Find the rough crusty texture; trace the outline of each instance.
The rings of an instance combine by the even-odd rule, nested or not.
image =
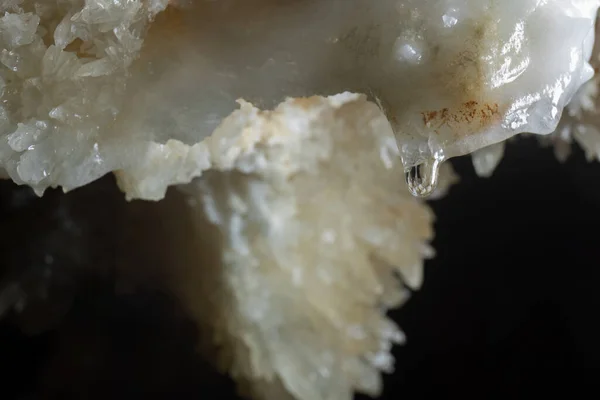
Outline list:
[[[500,141],[521,132],[548,133],[555,128],[563,108],[578,88],[594,73],[583,56],[593,36],[592,26],[598,0],[508,0],[501,2],[490,0],[336,0],[318,1],[256,0],[182,1],[150,0],[12,0],[0,2],[0,65],[0,168],[17,183],[27,184],[41,194],[46,187],[78,188],[112,171],[138,169],[155,147],[176,139],[190,146],[211,135],[220,122],[236,108],[235,100],[242,98],[263,109],[271,109],[289,96],[332,95],[347,91],[367,94],[385,110],[400,144],[398,152],[407,168],[463,154]],[[423,182],[426,189],[435,185]]]
[[[528,129],[539,133],[553,129],[560,114],[547,112],[550,106],[560,110],[578,86],[592,74],[581,54],[597,1],[481,1],[477,0],[403,1],[334,0],[294,2],[275,0],[200,2],[195,15],[167,6],[167,0],[8,0],[0,3],[0,116],[0,164],[3,174],[42,193],[48,187],[59,186],[68,192],[113,171],[128,199],[162,200],[169,186],[177,184],[188,199],[191,229],[182,231],[182,220],[171,233],[182,240],[169,244],[170,271],[164,284],[182,299],[192,317],[203,327],[205,349],[212,350],[221,369],[231,374],[248,394],[262,400],[350,400],[356,390],[376,396],[381,390],[381,373],[393,370],[392,345],[403,341],[403,334],[384,313],[406,301],[409,289],[421,286],[424,259],[434,254],[427,244],[432,236],[432,215],[428,208],[407,193],[401,156],[410,168],[436,153],[442,158],[473,150]],[[438,196],[455,180],[451,171],[444,166]],[[365,96],[346,92],[331,96],[301,97],[315,92],[331,94],[349,90],[370,92],[372,103]],[[307,31],[304,17],[325,22]],[[3,300],[18,303],[19,290],[12,290]],[[309,42],[301,46],[279,40],[299,37]],[[235,112],[235,100],[248,93],[255,105],[241,100]],[[272,23],[287,34],[272,35]],[[545,46],[554,39],[565,42],[560,46]],[[395,131],[380,108],[385,108]],[[285,50],[298,51],[291,59]],[[548,63],[547,51],[556,62]]]
[[[213,167],[190,184],[171,191],[163,202],[134,203],[131,213],[141,206],[139,216],[101,217],[89,209],[94,221],[114,218],[118,244],[115,254],[120,274],[160,276],[158,281],[179,297],[203,333],[203,348],[256,399],[350,399],[355,389],[374,394],[381,390],[380,371],[390,371],[394,363],[390,355],[390,345],[403,339],[401,331],[385,317],[385,311],[406,301],[409,287],[418,288],[422,281],[422,260],[433,255],[427,243],[431,237],[432,215],[427,207],[407,194],[390,125],[377,107],[359,95],[345,94],[331,98],[318,97],[286,102],[273,111],[264,112],[244,103],[203,146]],[[109,222],[91,222],[77,216],[93,205],[103,207],[102,190],[84,190],[67,194],[59,209],[59,237],[81,244],[72,248],[73,270],[91,261],[78,254],[99,238],[97,227],[110,238]],[[1,284],[5,287],[0,306],[26,308],[37,294],[16,270],[14,280]],[[53,270],[47,284],[64,275],[64,257],[56,256],[45,268]],[[173,164],[185,166],[190,147],[179,144]],[[450,182],[454,179],[450,170],[444,170],[442,182]],[[44,284],[43,277],[35,277],[35,290]],[[114,207],[115,198],[105,200],[108,208]],[[219,151],[220,145],[232,151]],[[50,249],[40,246],[42,254]]]
[[[407,193],[391,127],[379,109],[359,95],[343,94],[336,97],[289,100],[270,112],[262,112],[247,104],[224,121],[220,128],[198,148],[193,147],[170,153],[185,166],[188,152],[207,152],[203,159],[212,159],[212,170],[184,189],[193,198],[198,246],[186,259],[214,259],[203,264],[217,265],[211,279],[206,279],[205,271],[174,273],[174,285],[198,320],[211,330],[222,350],[218,356],[222,368],[244,383],[254,396],[261,399],[281,399],[279,391],[284,389],[295,398],[304,400],[351,399],[354,390],[376,395],[382,390],[379,372],[393,370],[392,344],[403,342],[402,332],[384,315],[387,309],[401,305],[408,296],[407,286],[416,290],[422,283],[423,259],[434,255],[426,243],[431,237],[432,213]],[[443,187],[453,180],[451,171],[443,169]],[[127,186],[124,190],[136,192],[140,188]],[[188,167],[194,171],[198,166],[192,163]]]
[[[162,200],[169,186],[179,184],[191,210],[180,213],[161,206],[155,210],[163,224],[172,228],[166,256],[169,266],[165,286],[182,299],[190,314],[203,329],[205,349],[210,350],[223,371],[230,373],[247,393],[257,399],[350,400],[356,390],[375,395],[381,391],[380,372],[393,370],[392,345],[403,341],[402,331],[384,315],[387,309],[401,305],[408,297],[408,289],[421,286],[424,259],[434,254],[427,244],[432,236],[432,215],[428,208],[408,194],[393,129],[379,107],[361,95],[345,93],[336,96],[289,99],[271,111],[262,111],[245,101],[209,135],[158,137],[144,130],[153,114],[143,111],[164,91],[149,78],[154,72],[133,66],[142,48],[142,40],[155,14],[165,8],[166,1],[104,0],[22,1],[1,2],[0,33],[0,96],[0,158],[5,174],[17,183],[32,186],[40,195],[47,187],[78,188],[113,170],[128,199]],[[0,297],[0,310],[27,307],[27,288],[17,279],[3,284],[6,289]],[[443,169],[438,196],[455,180],[449,167]],[[190,132],[194,120],[181,115],[174,119]],[[130,98],[132,90],[146,87],[135,96]]]
[[[139,55],[147,26],[155,14],[166,7],[166,0],[139,1],[135,0],[75,0],[51,1],[9,0],[0,2],[0,53],[0,165],[15,182],[32,186],[40,195],[48,186],[60,186],[67,190],[84,185],[111,171],[127,165],[135,155],[134,137],[127,137],[116,122],[126,102],[124,94],[131,64]]]

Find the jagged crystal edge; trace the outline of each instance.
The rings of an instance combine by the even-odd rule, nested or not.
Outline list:
[[[235,109],[235,98],[243,98],[271,109],[287,95],[297,97],[317,93],[366,92],[381,105],[393,123],[405,167],[441,152],[445,158],[473,151],[523,131],[546,134],[554,129],[564,105],[592,72],[584,59],[592,40],[591,28],[598,5],[598,0],[552,1],[510,0],[499,3],[489,0],[397,1],[333,0],[325,2],[298,2],[286,7],[273,0],[256,0],[251,7],[247,1],[196,2],[181,12],[164,0],[145,2],[138,0],[75,0],[55,1],[17,0],[0,4],[0,12],[7,12],[0,20],[0,88],[3,102],[0,111],[0,164],[10,178],[41,193],[47,187],[61,186],[67,191],[86,184],[111,171],[130,169],[155,144],[165,144],[170,138],[191,145],[210,135],[221,120]],[[293,38],[302,31],[311,51],[288,42],[290,53],[281,51],[281,38]],[[303,19],[316,16],[325,23],[307,33]],[[147,37],[151,45],[141,46],[154,17],[161,19]],[[271,36],[271,24],[287,34]],[[262,13],[271,6],[276,12]],[[271,54],[265,64],[264,52]]]
[[[381,373],[393,371],[392,345],[403,341],[403,333],[384,315],[387,309],[401,305],[408,298],[408,288],[416,289],[422,284],[423,260],[434,255],[427,243],[431,236],[432,215],[429,209],[407,193],[403,182],[397,179],[403,170],[391,127],[377,106],[358,95],[348,93],[328,98],[290,99],[271,111],[261,111],[247,103],[229,117],[201,147],[189,151],[206,151],[205,159],[212,159],[212,168],[199,179],[181,188],[189,197],[199,244],[197,257],[219,260],[208,280],[205,271],[181,275],[172,284],[198,321],[224,349],[218,356],[222,368],[243,383],[247,393],[258,399],[275,400],[290,398],[301,400],[351,400],[355,390],[375,396],[381,392]],[[456,180],[448,166],[442,172],[440,191]],[[148,186],[144,183],[134,187],[122,187],[128,193]],[[122,186],[139,180],[120,181]],[[214,253],[199,255],[212,248]],[[141,170],[139,176],[150,176]]]
[[[272,112],[264,112],[245,102],[208,137],[192,145],[176,139],[153,141],[130,120],[117,118],[130,104],[126,100],[128,70],[141,48],[141,39],[155,13],[165,8],[166,2],[112,1],[70,1],[58,3],[25,1],[3,4],[1,69],[3,98],[0,155],[6,174],[17,183],[30,185],[40,194],[49,186],[62,186],[65,191],[85,184],[113,170],[127,198],[161,199],[170,185],[182,184],[197,212],[194,234],[203,253],[216,252],[212,264],[214,280],[194,279],[193,267],[206,256],[200,253],[177,266],[182,270],[170,280],[170,288],[181,296],[198,323],[214,333],[215,345],[227,344],[220,355],[224,370],[246,384],[254,397],[267,400],[291,397],[301,400],[350,399],[355,390],[377,395],[381,389],[380,372],[392,370],[391,346],[404,340],[401,331],[385,315],[385,310],[399,305],[407,298],[407,289],[421,286],[423,261],[434,254],[427,244],[431,237],[431,211],[406,193],[392,128],[377,106],[356,94],[289,100]],[[4,298],[3,309],[22,303],[11,294]],[[442,182],[455,180],[448,167]],[[202,247],[211,237],[219,241]],[[448,189],[442,183],[439,194]]]

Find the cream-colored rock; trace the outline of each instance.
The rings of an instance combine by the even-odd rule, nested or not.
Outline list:
[[[0,75],[0,167],[17,183],[29,185],[41,194],[47,187],[78,188],[113,170],[128,199],[161,200],[169,186],[176,185],[187,194],[192,216],[185,243],[198,243],[175,253],[169,285],[205,332],[211,332],[206,348],[217,348],[219,364],[259,400],[347,400],[358,390],[375,396],[381,389],[380,372],[392,370],[391,346],[404,340],[401,331],[384,315],[387,309],[399,306],[422,282],[423,260],[431,256],[432,216],[428,208],[409,195],[407,187],[417,194],[429,194],[440,180],[439,195],[455,178],[446,166],[438,178],[439,161],[487,146],[524,130],[543,134],[553,130],[565,104],[591,73],[586,61],[590,29],[598,4],[596,0],[485,0],[305,0],[231,0],[183,2],[128,0],[14,0],[0,3]],[[416,171],[408,187],[403,181],[405,169],[426,164],[429,170]]]
[[[577,143],[584,151],[588,160],[600,160],[600,116],[598,106],[598,90],[600,82],[600,77],[596,74],[593,79],[589,81],[581,87],[567,107],[556,130],[550,135],[540,138],[541,144],[553,146],[555,154],[559,161],[563,162],[567,160],[571,154],[573,144]],[[597,40],[590,56],[590,64],[597,70],[600,65],[600,44]],[[596,20],[596,37],[599,31],[600,26]]]
[[[237,108],[236,101],[243,98],[263,109],[271,109],[288,97],[337,94],[347,91],[365,93],[385,110],[399,142],[399,154],[407,170],[413,167],[410,190],[422,196],[435,189],[437,170],[442,160],[482,148],[521,132],[548,133],[554,130],[563,108],[578,88],[593,74],[585,59],[593,38],[592,26],[599,0],[508,0],[500,2],[489,0],[309,0],[303,1],[263,0],[175,1],[164,11],[168,0],[42,0],[16,0],[0,4],[0,12],[7,12],[0,20],[0,165],[15,182],[32,186],[40,193],[47,187],[60,186],[67,190],[84,185],[113,170],[139,169],[147,147],[176,140],[191,146],[210,136],[223,119]]]
[[[586,83],[578,92],[573,100],[568,106],[555,132],[548,136],[541,138],[542,144],[552,145],[557,158],[562,162],[566,161],[571,154],[573,142],[579,144],[584,151],[588,160],[600,160],[600,116],[598,112],[598,86],[600,81],[597,75],[594,79]],[[597,47],[591,62],[596,66],[600,65],[600,61]]]
[[[338,96],[288,100],[272,111],[261,111],[247,103],[224,121],[212,136],[193,146],[174,141],[145,147],[147,164],[117,174],[122,189],[134,196],[162,198],[166,182],[186,182],[199,173],[200,177],[171,191],[161,203],[136,202],[120,212],[114,239],[118,274],[139,282],[149,277],[177,296],[199,326],[204,350],[216,360],[222,371],[231,374],[245,392],[258,400],[307,399],[347,400],[356,390],[375,395],[381,391],[381,372],[393,370],[392,345],[404,341],[402,331],[384,315],[388,309],[399,306],[422,284],[424,260],[434,255],[428,243],[431,238],[433,216],[429,208],[407,193],[392,128],[382,112],[362,95],[346,93]],[[59,213],[69,218],[69,230],[96,232],[108,232],[109,222],[91,206],[110,202],[109,208],[125,208],[109,196],[103,201],[103,189],[93,191],[93,187],[66,194]],[[25,281],[0,282],[0,314],[11,307],[21,309],[36,297]],[[456,178],[444,167],[439,189],[442,194]],[[95,225],[79,220],[84,201]],[[97,237],[78,234],[76,243],[96,243]],[[43,277],[38,277],[34,289],[44,286]],[[92,260],[84,259],[83,265],[94,265]]]
[[[593,78],[582,85],[565,109],[556,128],[551,134],[537,137],[541,144],[547,146],[552,146],[558,160],[564,162],[569,158],[572,152],[572,146],[576,143],[583,149],[589,161],[600,160],[600,117],[598,107],[598,86],[600,82],[600,78],[597,73]],[[490,176],[502,157],[504,149],[499,147],[490,147],[474,152],[472,156],[474,165],[479,175],[485,177]],[[590,64],[596,71],[600,65],[600,43],[596,41],[588,44],[585,55],[588,59]],[[596,19],[595,37],[597,37],[600,27]]]
[[[245,390],[258,399],[351,400],[355,390],[377,396],[381,390],[380,373],[393,371],[392,345],[405,339],[400,329],[384,315],[387,309],[401,305],[409,296],[409,289],[419,289],[423,280],[423,260],[434,255],[427,243],[432,235],[432,213],[408,193],[401,179],[403,169],[391,126],[377,106],[359,95],[347,93],[338,96],[288,100],[272,111],[261,111],[244,102],[202,145],[202,151],[189,146],[188,152],[199,151],[212,162],[209,172],[183,188],[189,197],[191,210],[195,213],[193,234],[198,243],[178,266],[185,266],[183,272],[173,267],[171,284],[205,331],[212,332],[207,347],[217,347],[221,367],[244,385]],[[130,193],[143,193],[146,182],[119,175],[122,189]],[[186,163],[186,151],[177,151],[179,162],[185,166],[183,176],[204,166]],[[442,190],[453,178],[450,170],[443,169]],[[189,267],[197,263],[211,266],[211,273]],[[169,152],[182,145],[172,142]]]
[[[170,185],[181,184],[192,207],[194,228],[182,242],[188,244],[173,255],[172,271],[166,285],[179,296],[204,332],[213,332],[206,348],[219,347],[219,363],[257,399],[350,399],[356,389],[374,395],[381,391],[380,371],[392,371],[391,345],[403,341],[402,333],[385,315],[385,310],[400,305],[408,296],[407,287],[421,287],[423,260],[433,254],[427,243],[431,236],[431,212],[407,193],[398,148],[391,125],[378,107],[361,95],[346,93],[331,97],[314,97],[285,101],[273,111],[263,111],[244,101],[228,118],[212,120],[214,132],[201,128],[205,115],[196,112],[193,62],[174,67],[153,53],[161,47],[148,48],[132,66],[140,49],[142,33],[153,13],[135,1],[101,3],[72,1],[40,12],[32,2],[20,2],[4,26],[18,26],[27,33],[2,39],[12,46],[1,62],[15,67],[3,71],[5,104],[0,162],[14,181],[32,186],[40,193],[48,186],[78,187],[110,171],[116,171],[118,184],[129,198],[160,200]],[[173,14],[158,24],[172,24]],[[448,169],[448,183],[454,179]],[[55,44],[47,42],[49,33]]]
[[[472,153],[472,159],[475,172],[481,177],[490,177],[504,156],[505,148],[505,142],[501,142],[478,150]]]
[[[116,122],[126,102],[125,91],[132,62],[139,57],[146,30],[155,14],[166,7],[167,0],[144,2],[137,0],[76,0],[54,1],[15,0],[0,2],[0,50],[0,169],[17,183],[31,186],[40,194],[48,187],[60,186],[68,190],[87,184],[105,174],[131,163],[138,145],[144,146],[144,141],[120,131]]]

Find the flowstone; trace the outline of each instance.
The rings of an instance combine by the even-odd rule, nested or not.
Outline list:
[[[578,88],[594,75],[588,61],[594,38],[593,25],[598,5],[597,0],[506,0],[427,0],[325,0],[233,0],[180,2],[128,0],[76,0],[52,1],[16,0],[0,4],[0,65],[1,106],[0,111],[0,165],[15,182],[32,186],[38,193],[56,185],[69,190],[86,184],[113,170],[124,176],[156,156],[155,148],[176,140],[189,147],[203,142],[237,107],[236,100],[243,99],[262,109],[271,109],[289,97],[329,96],[349,91],[368,95],[383,110],[392,126],[412,194],[427,195],[434,191],[438,168],[445,159],[477,150],[523,132],[546,134],[554,131],[564,108]],[[181,171],[171,171],[172,181],[155,181],[154,188],[180,183]],[[129,193],[130,197],[157,199],[156,193]],[[196,176],[213,166],[200,159],[195,162],[206,165],[191,175]],[[177,168],[167,163],[161,170]]]
[[[0,144],[0,165],[3,175],[42,194],[49,186],[72,190],[113,172],[127,199],[161,200],[173,184],[190,205],[190,229],[172,232],[185,246],[170,246],[171,274],[164,283],[182,299],[190,314],[209,336],[207,348],[217,348],[216,361],[256,399],[347,400],[357,391],[375,396],[381,392],[381,372],[392,371],[391,346],[404,340],[401,332],[384,313],[402,304],[410,291],[421,286],[423,261],[431,256],[432,216],[428,208],[410,194],[441,196],[456,179],[444,160],[478,150],[485,152],[479,170],[490,173],[501,154],[500,142],[521,132],[544,134],[554,131],[566,104],[593,73],[588,61],[594,38],[593,25],[599,4],[597,0],[229,0],[188,2],[160,0],[14,0],[0,2]]]

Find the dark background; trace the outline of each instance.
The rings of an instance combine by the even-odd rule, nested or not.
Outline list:
[[[585,389],[594,397],[600,357],[598,317],[600,313],[600,249],[597,232],[600,227],[600,164],[587,162],[578,148],[565,165],[556,161],[550,149],[541,148],[534,139],[521,139],[511,144],[501,165],[490,180],[476,177],[468,157],[453,161],[462,181],[444,199],[430,203],[437,217],[434,245],[438,256],[426,264],[424,287],[401,309],[391,314],[407,334],[408,344],[395,349],[397,373],[386,377],[384,399],[413,399],[452,394],[465,398],[533,398],[543,389]],[[97,219],[118,219],[120,211],[116,205],[121,199],[108,178],[94,185],[91,194],[63,195],[56,190],[39,200],[26,189],[4,182],[0,184],[0,277],[18,277],[33,292],[40,293],[36,286],[52,264],[54,290],[49,294],[54,310],[43,307],[46,300],[32,298],[24,315],[12,312],[0,322],[0,399],[235,399],[231,381],[214,373],[193,351],[198,332],[172,299],[149,286],[131,293],[115,294],[115,279],[108,255],[112,250],[112,228],[98,228]],[[92,215],[78,205],[90,205],[102,198],[102,206]],[[85,273],[72,272],[70,266],[93,264]]]

